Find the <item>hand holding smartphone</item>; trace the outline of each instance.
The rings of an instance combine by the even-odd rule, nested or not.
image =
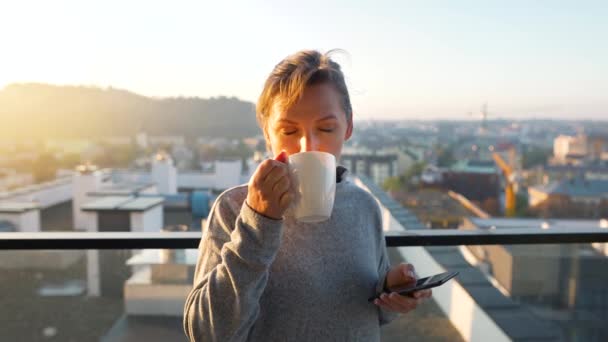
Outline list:
[[[391,292],[396,292],[402,295],[406,296],[411,294],[414,292],[439,286],[451,279],[459,274],[459,272],[446,272],[438,274],[428,277],[418,279],[415,285],[411,285],[397,288],[391,289]],[[381,293],[375,296],[368,299],[369,303],[380,297]]]

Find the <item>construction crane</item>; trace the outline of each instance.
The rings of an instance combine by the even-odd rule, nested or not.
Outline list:
[[[487,102],[481,106],[480,113],[479,117],[481,118],[480,126],[477,132],[481,135],[486,135],[488,132],[488,126],[487,122],[488,116],[488,107]],[[474,112],[469,111],[467,116],[475,117],[473,116],[477,116],[472,113]]]
[[[512,166],[506,163],[499,153],[494,152],[492,155],[495,162],[501,170],[504,176],[505,180],[505,217],[514,217],[516,208],[516,199],[514,187],[515,175],[514,171]],[[510,155],[513,155],[514,150],[511,147]],[[508,159],[514,159],[513,157]]]
[[[488,130],[487,123],[488,112],[487,107],[487,103],[484,103],[481,109],[481,114],[482,118],[481,125],[481,133],[483,134],[487,134]]]

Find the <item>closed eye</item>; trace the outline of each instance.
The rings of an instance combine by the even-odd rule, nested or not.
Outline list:
[[[298,131],[296,130],[283,130],[281,133],[284,135],[292,135],[296,133]]]

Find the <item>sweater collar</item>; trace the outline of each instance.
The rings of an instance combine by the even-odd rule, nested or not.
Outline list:
[[[344,181],[345,180],[348,173],[348,170],[344,167],[339,165],[339,166],[336,167],[336,183],[340,183]]]

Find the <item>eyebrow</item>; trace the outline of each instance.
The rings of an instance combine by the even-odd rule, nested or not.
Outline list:
[[[337,119],[336,115],[333,114],[329,114],[322,118],[317,120],[318,121],[323,121],[333,119]]]
[[[277,123],[281,123],[294,124],[294,125],[297,124],[297,123],[288,119],[282,118],[278,120],[277,119]]]
[[[316,121],[318,122],[333,119],[337,119],[337,118],[334,114],[330,114],[325,116],[324,117],[317,120]],[[281,123],[294,124],[294,125],[298,123],[297,122],[284,118],[282,118],[278,120],[277,123]]]

